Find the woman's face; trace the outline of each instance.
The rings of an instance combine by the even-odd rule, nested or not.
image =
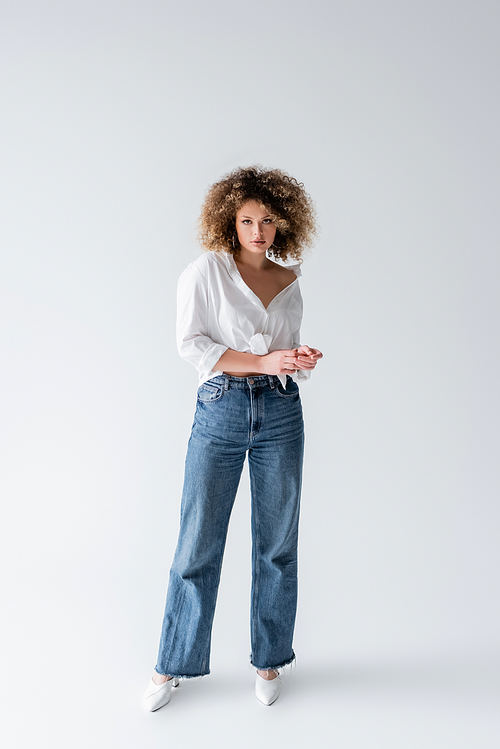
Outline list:
[[[276,228],[272,221],[267,210],[260,205],[257,201],[251,200],[244,204],[238,211],[236,215],[236,229],[239,242],[242,248],[254,254],[260,254],[265,253],[272,244],[274,240],[276,232]]]

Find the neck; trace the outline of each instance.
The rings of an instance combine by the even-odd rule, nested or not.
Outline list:
[[[260,253],[258,254],[251,252],[240,246],[239,251],[234,256],[236,262],[242,265],[248,266],[256,270],[262,270],[268,267],[271,263],[267,257],[266,253]]]

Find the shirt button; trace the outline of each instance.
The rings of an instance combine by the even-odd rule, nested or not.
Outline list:
[[[248,382],[248,384],[252,385],[254,384],[254,380],[253,379],[249,379]]]

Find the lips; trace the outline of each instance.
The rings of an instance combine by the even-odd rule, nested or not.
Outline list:
[[[263,244],[266,242],[262,240],[255,240],[250,242],[253,244]]]

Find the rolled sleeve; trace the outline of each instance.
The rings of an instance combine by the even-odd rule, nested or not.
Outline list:
[[[293,380],[298,383],[307,381],[311,376],[311,370],[296,370],[291,376]],[[293,342],[291,348],[295,349],[300,347],[300,328],[298,325],[292,332]],[[300,320],[302,316],[302,305],[300,311]]]
[[[180,276],[177,288],[177,315],[176,336],[178,352],[182,358],[194,365],[202,377],[211,373],[215,365],[228,347],[212,340],[207,334],[207,316],[208,304],[207,283],[205,278],[196,266],[192,262]]]
[[[311,371],[307,370],[296,370],[291,376],[293,380],[297,382],[297,383],[304,382],[310,379],[311,373]]]

